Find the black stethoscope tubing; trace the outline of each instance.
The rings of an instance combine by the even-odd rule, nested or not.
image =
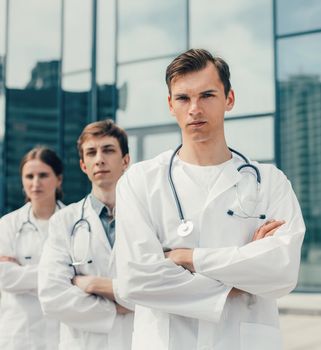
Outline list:
[[[180,219],[182,223],[186,223],[186,219],[185,219],[179,198],[176,190],[172,176],[172,172],[173,162],[176,155],[183,145],[181,143],[175,150],[172,155],[170,159],[168,175],[168,179],[174,198]],[[261,175],[259,170],[257,167],[250,163],[248,159],[241,153],[229,147],[228,147],[231,152],[234,153],[243,159],[245,163],[238,167],[237,170],[239,171],[247,167],[252,169],[255,171],[256,175],[257,183],[261,185]]]

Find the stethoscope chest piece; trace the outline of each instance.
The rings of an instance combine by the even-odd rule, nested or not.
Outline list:
[[[193,229],[193,223],[190,221],[182,221],[180,225],[178,226],[177,230],[177,234],[182,237],[188,236],[188,235],[192,233]]]

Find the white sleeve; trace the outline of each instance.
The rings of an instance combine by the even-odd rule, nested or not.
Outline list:
[[[37,277],[38,269],[37,265],[32,265],[20,266],[15,263],[7,262],[0,262],[0,290],[2,290],[11,293],[29,293],[33,294],[37,293]],[[15,243],[11,237],[13,237],[11,230],[14,230],[14,225],[11,224],[8,215],[0,220],[0,256],[7,256],[16,258],[14,254],[13,247]]]
[[[280,227],[272,237],[269,237],[249,243],[241,247],[230,247],[214,249],[200,248],[194,249],[193,260],[196,271],[208,277],[222,282],[248,292],[252,294],[270,298],[277,298],[287,294],[296,286],[298,276],[300,261],[300,252],[305,230],[305,227],[299,205],[290,183],[280,171],[277,171],[274,177],[269,181],[273,189],[267,213],[267,218],[278,220],[285,220],[286,223]]]
[[[113,326],[116,315],[115,303],[104,298],[86,293],[76,286],[72,285],[71,280],[75,275],[73,267],[70,266],[71,258],[68,249],[69,244],[66,239],[70,233],[65,227],[63,217],[59,212],[50,219],[49,228],[49,236],[46,242],[39,266],[39,297],[44,314],[52,318],[54,318],[74,328],[88,332],[103,333],[108,333]]]
[[[231,288],[199,274],[192,274],[165,257],[160,243],[152,226],[147,210],[147,199],[143,190],[138,187],[142,185],[143,179],[135,180],[135,189],[139,194],[134,193],[134,188],[129,181],[129,177],[126,173],[119,182],[117,187],[116,204],[116,256],[118,279],[118,292],[121,298],[140,305],[161,310],[165,312],[208,321],[215,322],[219,320],[225,304],[226,299]]]

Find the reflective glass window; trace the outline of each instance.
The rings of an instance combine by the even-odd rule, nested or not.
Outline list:
[[[5,111],[4,80],[4,60],[5,52],[6,18],[6,0],[0,0],[0,216],[2,211],[4,211],[4,194],[3,192],[5,184],[4,177],[3,154],[3,147],[5,123]]]
[[[91,37],[92,27],[92,0],[64,0],[64,51],[63,72],[77,71],[90,68],[91,64],[91,45],[92,41]]]
[[[117,119],[120,124],[125,127],[134,127],[170,123],[174,121],[169,112],[167,102],[167,97],[168,93],[165,81],[165,73],[167,65],[170,63],[171,59],[163,59],[154,61],[131,64],[120,66],[119,70],[118,87],[124,87],[126,92],[123,91],[123,110],[118,110]]]
[[[254,160],[273,161],[274,157],[274,118],[272,117],[265,117],[246,119],[240,119],[226,120],[225,125],[226,137],[229,146],[239,151],[250,159]]]
[[[131,161],[131,165],[132,164],[136,162],[139,161],[137,151],[137,145],[138,137],[133,135],[134,136],[128,136],[128,140],[129,152]]]
[[[308,35],[279,40],[278,47],[278,92],[280,127],[280,159],[282,169],[290,179],[299,200],[307,228],[302,254],[302,261],[299,288],[315,290],[321,288],[320,276],[321,272],[321,174],[321,64],[321,34]]]
[[[117,102],[117,94],[114,83],[115,77],[115,2],[113,1],[98,0],[97,23],[97,82],[98,86],[97,91],[97,111],[99,120],[114,117],[114,109]]]
[[[321,29],[321,2],[318,0],[276,0],[277,8],[277,28],[278,34],[287,34],[293,32],[307,31],[310,30]]]
[[[167,55],[184,50],[186,47],[186,0],[165,0],[161,1],[153,0],[142,0],[138,1],[126,0],[119,0],[119,61],[121,62],[151,57]]]
[[[191,22],[190,27],[191,47],[199,47],[207,49],[214,54],[222,57],[228,62],[231,72],[231,82],[236,94],[236,102],[230,116],[268,112],[274,112],[273,47],[272,0],[255,1],[247,0],[232,0],[220,2],[209,0],[190,0],[190,14]]]
[[[77,140],[82,130],[89,121],[88,115],[89,103],[90,77],[90,72],[80,74],[64,76],[62,81],[63,85],[64,117],[64,156],[65,164],[64,187],[68,189],[65,198],[66,202],[74,202],[79,200],[85,194],[89,184],[86,175],[81,172],[79,165],[79,157],[77,147]]]
[[[99,84],[114,83],[115,53],[115,2],[113,1],[98,0],[97,21],[97,83]]]
[[[174,133],[159,134],[149,135],[144,138],[144,153],[143,158],[145,159],[149,159],[156,156],[161,153],[170,149],[174,150],[181,142],[181,137],[179,132],[172,132]]]
[[[7,70],[6,109],[7,113],[6,148],[5,160],[6,164],[6,210],[10,211],[22,205],[23,199],[19,169],[19,164],[23,155],[37,144],[45,144],[54,149],[57,145],[58,127],[57,123],[58,113],[58,82],[60,51],[59,43],[60,37],[61,0],[44,4],[42,0],[11,0],[10,5],[8,34],[9,38],[7,58]]]
[[[289,79],[291,76],[300,74],[305,75],[312,76],[314,75],[321,76],[321,34],[313,34],[283,39],[278,41],[278,53],[279,59],[277,63],[277,70],[278,80],[284,81]]]
[[[1,165],[2,157],[1,158],[2,150],[2,146],[4,131],[4,119],[5,112],[4,89],[4,74],[5,46],[6,37],[5,39],[6,31],[6,0],[0,0],[0,160],[0,167],[2,170],[2,163]],[[1,175],[1,169],[0,171],[0,177]],[[0,185],[1,187],[1,182]]]
[[[2,68],[2,62],[5,52],[6,29],[6,0],[0,0],[0,65]],[[0,81],[1,83],[2,79],[3,76],[0,72]]]
[[[44,67],[40,67],[41,72],[37,71],[38,77],[34,76],[33,70],[38,64],[58,60],[60,55],[60,19],[61,1],[46,2],[45,4],[42,0],[10,0],[9,37],[9,41],[7,67],[7,86],[11,88],[24,88],[30,83],[32,79],[38,79],[38,88],[41,83],[39,75],[43,76],[49,74]]]

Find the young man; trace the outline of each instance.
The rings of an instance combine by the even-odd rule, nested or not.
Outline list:
[[[224,134],[224,114],[234,107],[234,93],[231,88],[229,68],[226,62],[204,50],[192,50],[179,55],[167,68],[166,79],[169,90],[168,102],[170,110],[180,127],[182,136],[182,147],[176,150],[163,153],[151,160],[134,165],[122,178],[117,187],[117,270],[119,274],[118,289],[120,296],[136,304],[133,341],[133,350],[143,350],[153,348],[159,350],[231,350],[280,350],[281,345],[276,298],[289,293],[296,285],[300,259],[300,250],[305,229],[299,206],[290,184],[282,172],[273,166],[248,161],[246,157],[228,149]]]
[[[87,125],[78,139],[78,146],[81,170],[87,175],[92,184],[92,192],[78,203],[72,204],[53,217],[49,226],[49,236],[41,258],[39,277],[39,295],[41,304],[45,314],[61,321],[60,349],[86,350],[91,349],[110,349],[129,350],[131,342],[132,324],[133,313],[122,305],[115,292],[116,272],[114,261],[114,251],[113,247],[115,238],[114,214],[115,202],[115,187],[118,180],[127,168],[129,163],[127,134],[110,120],[104,120]]]

